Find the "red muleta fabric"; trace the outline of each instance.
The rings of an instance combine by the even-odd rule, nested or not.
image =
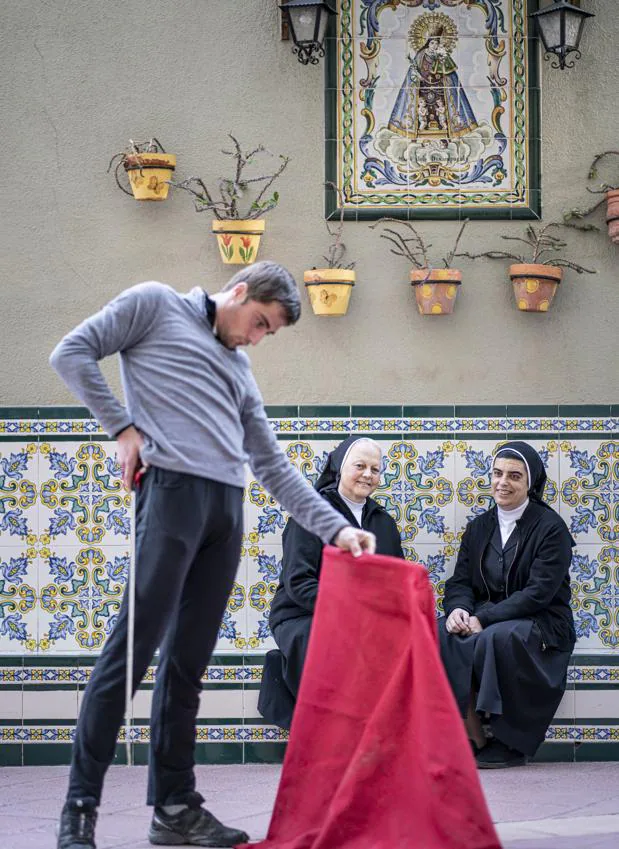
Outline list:
[[[324,550],[318,599],[305,668],[267,839],[251,847],[263,849],[501,849],[478,779],[475,762],[439,654],[432,589],[424,566],[389,557],[368,554],[357,558],[329,546]]]

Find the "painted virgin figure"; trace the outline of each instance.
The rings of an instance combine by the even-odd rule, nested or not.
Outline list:
[[[412,139],[439,137],[450,139],[464,135],[478,126],[474,113],[462,86],[451,53],[457,42],[457,27],[450,17],[442,13],[422,14],[409,29],[409,45],[416,53],[409,53],[410,66],[398,94],[388,125],[388,129]]]

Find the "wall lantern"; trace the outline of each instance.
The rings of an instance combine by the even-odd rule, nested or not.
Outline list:
[[[286,24],[294,43],[293,52],[297,55],[299,62],[305,65],[309,63],[316,65],[325,54],[324,42],[329,16],[337,13],[326,0],[288,0],[280,5],[284,27]]]
[[[548,62],[552,55],[556,57],[552,64],[552,68],[573,68],[575,61],[566,62],[568,54],[574,53],[576,59],[581,57],[579,47],[585,20],[595,14],[582,10],[567,0],[554,0],[551,4],[539,11],[531,13],[529,17],[536,19],[538,30],[542,40],[545,53],[545,58]]]

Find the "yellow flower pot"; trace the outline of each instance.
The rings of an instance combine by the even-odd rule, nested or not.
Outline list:
[[[356,278],[354,270],[348,269],[332,269],[324,268],[308,270],[304,274],[304,279],[312,309],[316,315],[331,316],[343,316],[347,312],[351,294]]]
[[[411,284],[414,288],[419,313],[423,315],[444,315],[453,313],[455,301],[462,277],[461,272],[454,269],[425,269],[414,269],[410,271]]]
[[[265,219],[247,220],[234,220],[213,220],[212,229],[216,236],[222,261],[226,264],[250,264],[256,261],[261,237],[265,229]]]
[[[167,181],[171,179],[176,163],[176,155],[156,152],[127,155],[124,164],[135,200],[160,201],[167,199],[169,185]]]

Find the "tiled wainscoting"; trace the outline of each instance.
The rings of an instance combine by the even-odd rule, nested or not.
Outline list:
[[[541,452],[548,471],[547,501],[563,515],[577,543],[572,565],[574,614],[579,638],[570,670],[568,689],[539,755],[541,759],[619,759],[619,407],[283,407],[267,408],[272,425],[290,459],[313,482],[328,451],[349,432],[371,435],[382,444],[386,460],[384,482],[376,496],[398,520],[407,557],[425,563],[435,588],[439,609],[445,580],[452,571],[460,537],[469,517],[489,506],[490,455],[497,445],[509,438],[526,439]],[[130,501],[122,490],[114,446],[81,408],[0,409],[0,764],[66,763],[81,696],[93,663],[114,622],[126,579],[132,527]],[[248,472],[245,506],[245,537],[239,573],[222,623],[217,650],[206,675],[198,726],[198,759],[202,762],[272,761],[282,758],[286,734],[262,722],[256,708],[263,655],[273,644],[266,621],[280,566],[284,513]],[[136,761],[145,760],[153,668],[135,699],[131,733]],[[125,747],[119,744],[117,757],[122,761]]]

